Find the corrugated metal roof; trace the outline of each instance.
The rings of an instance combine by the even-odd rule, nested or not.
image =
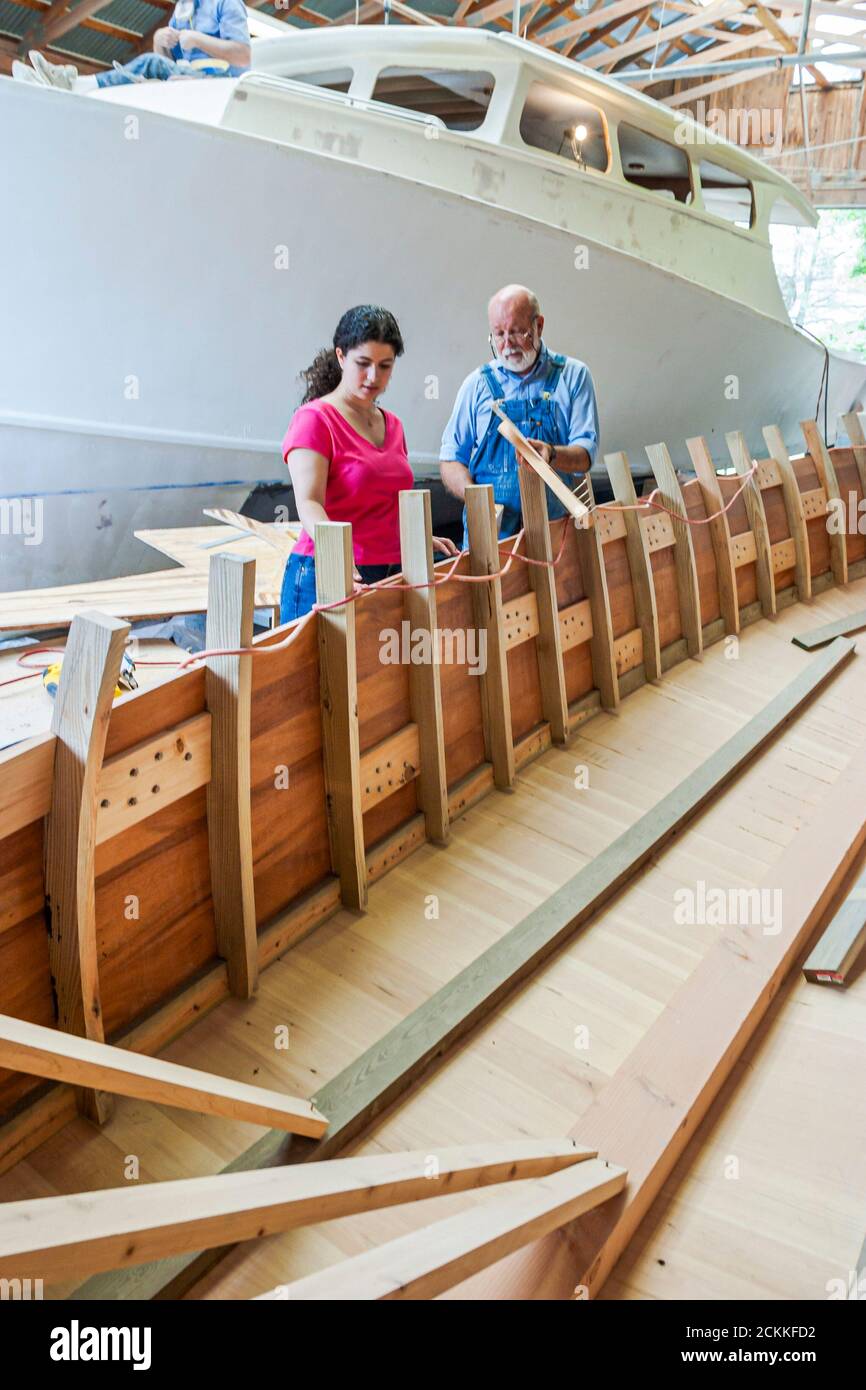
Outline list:
[[[31,16],[33,12],[18,5],[11,3],[11,0],[0,0],[0,32],[18,37],[23,34],[31,21]]]
[[[167,23],[168,12],[161,8],[150,5],[141,0],[112,0],[96,13],[99,19],[140,34],[150,31],[164,16]]]
[[[100,33],[79,25],[62,36],[52,48],[56,51],[72,55],[77,55],[96,63],[100,62],[111,66],[113,59],[123,62],[127,61],[135,52],[138,43],[122,41],[113,36]]]

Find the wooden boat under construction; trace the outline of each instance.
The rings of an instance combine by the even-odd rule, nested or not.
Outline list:
[[[524,530],[518,545],[497,541],[490,489],[469,489],[470,552],[433,569],[427,495],[402,494],[403,578],[353,594],[349,528],[333,524],[318,531],[319,610],[252,643],[254,563],[220,553],[211,562],[207,646],[214,654],[152,689],[112,700],[127,625],[97,614],[74,619],[50,733],[0,753],[0,1277],[43,1282],[46,1298],[812,1299],[852,1297],[864,1242],[866,982],[852,962],[862,941],[866,789],[866,669],[855,631],[866,626],[866,443],[858,417],[846,420],[852,447],[827,449],[814,422],[804,425],[805,453],[791,459],[777,430],[766,430],[767,457],[753,461],[741,436],[728,436],[735,471],[717,473],[702,439],[688,441],[696,477],[681,484],[663,444],[647,449],[658,486],[650,505],[637,503],[625,455],[607,455],[616,502],[575,524],[547,521],[541,478],[523,469]],[[422,636],[442,660],[410,659]]]

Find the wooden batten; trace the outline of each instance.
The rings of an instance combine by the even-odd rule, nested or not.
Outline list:
[[[50,730],[55,739],[52,799],[45,830],[45,886],[49,936],[49,961],[57,1004],[57,1024],[61,1030],[101,1042],[104,1038],[97,955],[95,908],[95,863],[98,784],[112,704],[130,625],[118,619],[95,613],[75,616],[67,640]],[[111,1100],[98,1091],[82,1090],[77,1093],[78,1108],[99,1124],[110,1116]]]
[[[844,984],[850,971],[866,945],[866,867],[862,867],[859,875],[833,916],[803,966],[803,973],[809,981],[821,984]]]
[[[624,522],[627,551],[637,618],[642,634],[643,658],[647,681],[660,679],[662,671],[657,607],[646,535],[640,523],[641,512],[633,510],[623,510],[620,514]],[[610,477],[615,499],[624,508],[634,508],[638,502],[627,456],[623,452],[605,455],[605,463]]]
[[[793,541],[795,578],[798,595],[801,601],[809,601],[812,597],[812,586],[806,516],[802,497],[780,429],[775,425],[763,427],[764,438],[776,467],[777,477],[782,490],[790,535]]]
[[[687,445],[702,494],[714,553],[720,609],[726,633],[736,634],[741,631],[734,557],[728,520],[714,464],[706,440],[698,435],[687,440]]]
[[[703,640],[697,571],[691,529],[686,519],[686,510],[678,478],[666,445],[662,443],[645,447],[663,504],[674,514],[668,518],[673,530],[677,589],[679,600],[682,629],[689,656],[700,657],[703,650]]]
[[[317,613],[322,721],[322,741],[329,840],[332,866],[340,881],[341,897],[345,906],[360,910],[366,907],[368,895],[360,775],[357,675],[354,602],[347,602],[335,608]],[[316,524],[315,535],[317,603],[324,606],[349,597],[354,591],[351,525],[346,523],[326,522]]]
[[[842,510],[842,515],[847,517],[847,499],[843,499],[833,463],[822,435],[815,420],[801,421],[801,427],[809,454],[812,459],[821,485],[826,493],[828,504],[833,501],[837,502]],[[848,562],[845,529],[828,530],[831,566],[835,582],[840,585],[848,583]]]
[[[481,676],[481,696],[486,758],[492,764],[495,785],[501,789],[512,788],[515,777],[515,765],[506,644],[500,578],[484,583],[471,585],[476,626],[486,642],[486,670]],[[470,562],[470,572],[474,575],[495,575],[501,568],[494,507],[493,490],[490,485],[469,485],[465,493]]]
[[[424,815],[427,838],[439,844],[447,843],[449,836],[449,814],[439,661],[434,660],[411,665],[409,671],[410,705],[419,740],[418,803]],[[431,654],[437,653],[437,610],[436,591],[432,584],[435,574],[432,545],[431,501],[429,490],[403,490],[399,496],[402,571],[405,583],[431,586],[404,591],[404,614],[412,633],[424,631]]]
[[[755,548],[755,555],[748,557],[756,563],[758,597],[764,617],[774,617],[777,612],[775,583],[767,521],[760,489],[756,479],[752,477],[746,485],[743,495]],[[742,476],[748,475],[752,467],[752,460],[743,433],[736,431],[726,433],[726,441],[735,470]],[[746,563],[749,561],[741,559],[737,563]]]
[[[568,706],[563,661],[560,621],[557,604],[555,575],[552,567],[553,549],[547,513],[547,495],[544,483],[537,473],[523,467],[518,470],[524,533],[524,552],[528,558],[544,563],[528,565],[532,604],[529,611],[529,626],[535,636],[543,719],[549,723],[553,744],[565,743],[568,733]],[[557,538],[561,528],[569,522],[559,522],[556,526]]]
[[[256,917],[253,880],[250,793],[250,749],[251,655],[208,657],[206,676],[206,699],[211,718],[211,775],[206,792],[211,886],[219,954],[226,960],[231,993],[244,999],[251,996],[257,985]],[[206,648],[232,650],[252,646],[256,561],[222,552],[210,560]]]
[[[594,684],[599,692],[602,708],[613,709],[619,708],[620,697],[608,586],[601,541],[596,524],[586,527],[576,526],[575,538],[585,592],[589,601],[592,618],[592,629],[590,644]],[[591,481],[587,475],[585,481],[588,496],[592,495]]]
[[[847,434],[854,453],[855,463],[860,483],[861,495],[866,500],[866,433],[863,422],[866,417],[862,412],[850,412],[841,416],[841,421],[843,428]]]

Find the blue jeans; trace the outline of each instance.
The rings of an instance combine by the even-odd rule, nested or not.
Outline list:
[[[280,623],[284,624],[302,616],[312,609],[316,601],[315,557],[293,552],[289,557],[284,573],[281,590]],[[384,564],[380,565],[356,565],[364,583],[371,584],[399,572],[399,564]]]
[[[151,53],[137,56],[124,65],[123,71],[115,70],[98,74],[96,79],[98,87],[102,88],[128,84],[132,83],[135,76],[156,80],[166,80],[180,71],[175,62],[155,53]]]

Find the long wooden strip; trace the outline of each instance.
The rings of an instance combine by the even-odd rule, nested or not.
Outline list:
[[[44,733],[0,751],[0,838],[4,838],[46,815],[50,808],[54,777],[55,737],[52,733]]]
[[[848,636],[866,628],[866,610],[862,610],[800,634],[791,639],[793,643],[805,650],[811,651],[827,644],[840,636]]]
[[[715,560],[720,609],[727,633],[736,634],[740,632],[740,623],[736,576],[728,518],[711,454],[704,437],[694,437],[687,440],[687,445],[701,490],[708,522]]]
[[[765,441],[779,472],[789,529],[795,547],[795,578],[799,599],[806,602],[812,598],[811,570],[810,566],[808,537],[802,497],[780,429],[776,426],[764,426],[763,431]]]
[[[776,616],[776,594],[770,549],[769,534],[763,501],[756,479],[752,477],[745,487],[743,496],[756,550],[757,590],[764,618]],[[744,436],[739,432],[733,431],[726,434],[726,440],[734,467],[741,476],[748,474],[752,466],[752,460]]]
[[[432,659],[409,664],[410,703],[413,720],[418,729],[420,766],[418,782],[418,803],[424,815],[427,838],[444,845],[449,837],[447,780],[444,747],[444,731],[439,663]],[[436,590],[432,585],[435,574],[432,545],[431,497],[428,489],[400,491],[399,508],[402,574],[408,584],[428,584],[432,587],[405,590],[404,595],[404,614],[412,633],[425,632],[431,658],[436,652],[437,614]]]
[[[669,1176],[838,889],[866,842],[866,749],[860,750],[806,828],[797,834],[765,881],[770,893],[780,892],[781,910],[769,931],[759,924],[722,927],[720,937],[579,1122],[580,1138],[629,1168],[626,1196],[603,1212],[589,1214],[566,1240],[545,1240],[513,1257],[460,1291],[462,1296],[476,1298],[570,1298],[578,1285],[591,1296],[597,1294]]]
[[[497,1202],[460,1213],[260,1296],[261,1300],[278,1299],[293,1301],[362,1301],[431,1299],[514,1251],[572,1221],[621,1192],[628,1176],[625,1170],[596,1159],[506,1192]]]
[[[343,905],[359,910],[366,908],[368,893],[360,781],[360,758],[354,601],[317,614],[322,722],[322,739],[329,841],[332,866],[340,881]],[[346,523],[323,522],[316,524],[315,537],[317,602],[326,605],[348,597],[353,593],[353,556],[351,526]]]
[[[226,1171],[243,1171],[279,1163],[330,1157],[411,1086],[421,1074],[455,1042],[503,1001],[532,971],[627,883],[769,740],[781,730],[853,654],[853,644],[841,638],[812,661],[792,682],[688,777],[532,913],[339,1074],[313,1098],[330,1120],[329,1131],[318,1144],[286,1150],[283,1134],[266,1135],[230,1165]],[[208,1256],[200,1262],[182,1261],[138,1272],[135,1278],[91,1281],[76,1292],[78,1298],[148,1298],[178,1281],[184,1288],[214,1260]]]
[[[486,664],[480,676],[483,731],[486,757],[493,767],[495,785],[502,790],[514,785],[515,771],[512,721],[500,578],[493,578],[489,582],[472,585],[472,601],[476,627],[486,655]],[[489,485],[468,485],[465,491],[465,498],[471,574],[476,575],[496,575],[501,567],[494,510],[493,488]]]
[[[542,563],[529,565],[529,579],[535,603],[537,633],[536,648],[543,718],[550,725],[552,743],[564,743],[568,733],[568,704],[565,681],[555,577],[551,562],[553,556],[544,485],[537,473],[523,467],[518,471],[526,556]],[[558,533],[567,522],[560,522],[557,528]]]
[[[673,527],[675,568],[682,630],[690,657],[700,657],[703,650],[703,643],[698,579],[691,528],[687,521],[686,510],[679,481],[666,444],[645,445],[652,470],[658,484],[662,503],[674,514],[670,519]]]
[[[605,455],[605,463],[610,477],[615,499],[625,509],[619,514],[623,517],[626,530],[626,545],[636,613],[643,639],[643,658],[647,681],[659,680],[662,675],[658,614],[646,536],[640,522],[641,512],[632,509],[637,505],[636,493],[627,455],[621,452]]]
[[[816,983],[844,983],[848,973],[866,944],[866,869],[865,867],[807,959],[803,967],[805,978]]]
[[[208,657],[205,681],[207,707],[211,715],[211,777],[207,787],[207,819],[211,884],[218,952],[226,961],[230,991],[237,997],[250,998],[257,986],[257,934],[253,870],[250,770],[252,656]],[[252,646],[256,560],[223,552],[211,557],[205,644],[208,650],[234,651]]]
[[[292,1228],[515,1179],[541,1177],[596,1158],[595,1153],[572,1140],[522,1140],[344,1159],[297,1168],[226,1174],[3,1204],[0,1231],[0,1275],[36,1277],[55,1282],[78,1273],[130,1267],[162,1257],[282,1232]]]
[[[821,485],[827,494],[828,502],[835,499],[844,509],[842,514],[848,516],[832,460],[822,435],[815,420],[801,421],[801,429]],[[848,582],[847,542],[844,530],[827,528],[832,572],[836,583],[842,585]]]
[[[109,1092],[194,1111],[249,1122],[315,1138],[321,1137],[327,1127],[327,1119],[308,1101],[101,1043],[73,1036],[0,1013],[0,1066],[68,1084],[101,1088]]]
[[[593,679],[604,708],[615,709],[619,707],[620,697],[616,664],[609,590],[601,540],[596,525],[576,527],[575,540],[585,592],[590,604],[592,619],[590,645]],[[585,486],[591,496],[592,484],[587,476]]]
[[[546,462],[513,422],[505,416],[494,401],[492,408],[500,420],[498,431],[520,454],[578,523],[585,525],[589,519],[588,509],[582,504],[554,470]]]
[[[104,1038],[96,939],[95,874],[97,791],[112,704],[129,625],[119,619],[96,613],[74,617],[67,641],[50,731],[56,736],[52,803],[45,829],[45,888],[50,967],[57,1004],[58,1026],[65,1031],[101,1042]],[[93,1120],[100,1123],[109,1118],[110,1098],[91,1092],[78,1092],[77,1105]]]
[[[863,426],[864,413],[850,412],[841,416],[841,422],[853,449],[856,467],[860,483],[862,497],[866,499],[866,433]]]

